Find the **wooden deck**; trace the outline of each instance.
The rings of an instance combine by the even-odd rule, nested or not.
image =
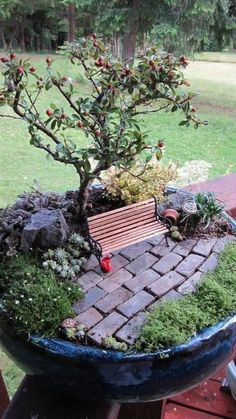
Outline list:
[[[219,389],[220,388],[222,381],[225,376],[225,372],[221,371],[210,379],[204,382],[194,389],[166,400],[163,408],[162,419],[214,419],[218,418],[236,419],[236,404],[231,395]]]

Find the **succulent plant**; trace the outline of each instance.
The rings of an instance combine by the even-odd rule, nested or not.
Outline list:
[[[63,248],[50,249],[43,254],[43,265],[45,268],[49,268],[56,272],[62,279],[73,279],[80,271],[82,265],[86,262],[88,257],[90,253],[90,247],[88,242],[79,234],[74,233],[69,237],[68,241]]]
[[[125,352],[128,348],[127,344],[123,342],[118,342],[114,337],[108,336],[102,340],[102,345],[107,348]]]

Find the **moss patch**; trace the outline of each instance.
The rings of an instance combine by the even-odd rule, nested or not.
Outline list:
[[[58,336],[61,322],[66,318],[74,315],[72,307],[73,303],[83,295],[79,286],[66,280],[62,282],[58,280],[55,273],[40,266],[40,262],[33,254],[20,254],[11,258],[0,266],[0,281],[1,303],[14,327],[18,332],[27,333],[36,333],[45,336]]]
[[[141,330],[135,346],[137,350],[153,351],[162,349],[185,342],[203,328],[214,324],[227,316],[236,312],[236,244],[229,244],[219,256],[219,262],[217,267],[214,271],[207,273],[194,294],[175,300],[164,302],[157,307],[149,314],[147,322]]]

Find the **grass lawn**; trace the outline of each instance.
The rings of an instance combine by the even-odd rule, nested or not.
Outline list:
[[[151,114],[143,119],[144,126],[149,132],[151,140],[156,143],[158,138],[166,138],[166,150],[164,161],[174,160],[182,163],[192,160],[203,160],[211,163],[210,178],[236,171],[236,54],[221,53],[223,54],[207,53],[197,57],[207,61],[192,61],[186,72],[186,76],[191,82],[190,89],[199,93],[194,103],[199,110],[200,117],[209,121],[209,125],[201,127],[196,131],[193,127],[189,128],[178,127],[178,123],[181,119],[181,114],[174,113]],[[78,186],[78,180],[73,168],[63,166],[45,158],[45,154],[29,145],[29,137],[26,126],[20,121],[0,118],[0,208],[12,203],[16,198],[18,194],[25,190],[29,190],[36,179],[44,190],[64,191]],[[13,394],[22,375],[12,362],[0,352],[0,367],[4,372],[9,389]],[[58,57],[55,66],[62,75],[69,75],[78,82],[78,89],[86,95],[86,86],[78,73],[77,67],[65,62],[62,57]],[[59,103],[56,91],[50,90],[50,101],[45,96],[41,98],[40,107],[43,112],[49,107],[51,102]],[[34,55],[31,62],[40,70],[45,66],[45,55]],[[5,108],[1,107],[0,113],[5,112]],[[83,140],[78,137],[79,141]]]

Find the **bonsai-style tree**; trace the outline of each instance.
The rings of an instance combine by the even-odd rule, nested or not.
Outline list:
[[[44,78],[38,76],[36,68],[27,60],[19,60],[14,52],[0,58],[4,67],[5,85],[0,91],[0,103],[9,105],[17,116],[28,124],[31,144],[49,154],[55,160],[68,165],[73,165],[79,177],[80,183],[78,198],[80,223],[84,226],[84,234],[87,233],[86,207],[91,184],[103,172],[114,166],[131,171],[136,158],[146,149],[145,164],[149,162],[153,153],[160,159],[162,142],[154,146],[148,144],[147,135],[141,130],[138,115],[158,112],[164,109],[170,109],[172,113],[180,109],[184,114],[184,118],[179,125],[189,126],[191,122],[197,127],[205,121],[200,121],[196,114],[196,109],[190,105],[193,95],[182,88],[190,85],[184,77],[181,70],[187,66],[188,62],[185,56],[176,59],[170,54],[160,52],[155,48],[150,49],[147,55],[142,57],[135,66],[131,67],[112,56],[109,49],[94,35],[63,47],[60,52],[71,59],[71,63],[80,65],[89,84],[87,96],[79,95],[75,84],[63,75],[52,72],[52,58],[46,58],[47,72]],[[54,87],[61,95],[60,105],[51,104],[46,111],[40,112],[38,103],[43,92],[48,93],[50,105],[50,91]],[[82,147],[79,134],[76,142],[76,135],[80,130],[87,139],[87,145]],[[13,115],[0,115],[11,117]]]

